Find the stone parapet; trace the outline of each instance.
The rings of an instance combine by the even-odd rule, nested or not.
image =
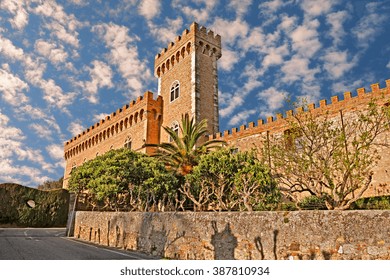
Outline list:
[[[180,212],[152,213],[130,212],[77,212],[75,226],[75,238],[99,244],[131,250],[135,250],[170,259],[233,259],[248,260],[252,259],[261,260],[312,259],[321,260],[325,259],[340,260],[365,260],[390,259],[390,210],[367,210],[365,211],[305,211],[283,212]]]

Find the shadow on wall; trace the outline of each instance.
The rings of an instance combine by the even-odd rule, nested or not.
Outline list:
[[[228,222],[223,231],[219,232],[216,221],[211,222],[214,233],[211,238],[211,243],[214,247],[214,254],[215,252],[214,259],[217,260],[235,260],[234,251],[238,244],[237,238],[233,235],[230,226]]]
[[[264,247],[260,236],[259,236],[254,239],[255,245],[261,256],[261,260],[265,260]],[[274,230],[273,233],[273,251],[274,259],[276,260],[278,259],[277,252],[277,240],[279,232],[278,230]]]

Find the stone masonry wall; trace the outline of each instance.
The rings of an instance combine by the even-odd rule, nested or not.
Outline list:
[[[265,259],[269,260],[302,259],[390,259],[390,210],[374,210],[372,211],[307,211],[285,212],[224,212],[220,213],[194,212],[145,213],[137,212],[77,212],[75,223],[75,238],[104,245],[149,253],[157,256],[174,259]]]
[[[218,139],[226,141],[229,146],[237,148],[241,151],[255,149],[260,155],[264,146],[267,142],[267,137],[272,137],[282,133],[289,128],[286,119],[292,116],[295,112],[291,110],[281,114],[277,114],[275,118],[271,116],[265,121],[261,119],[256,122],[258,123],[251,122],[247,125],[243,125],[238,128],[233,128],[230,130],[226,130],[222,133],[215,134],[209,139]],[[342,111],[346,119],[356,117],[356,112],[361,112],[367,109],[369,103],[373,101],[380,106],[390,106],[390,80],[386,80],[386,87],[381,88],[378,83],[371,85],[371,92],[366,92],[364,88],[359,88],[356,95],[353,96],[351,92],[345,92],[342,100],[337,96],[331,97],[331,101],[328,105],[327,100],[321,100],[318,107],[313,103],[308,105],[308,109],[313,112],[313,116],[319,116],[327,114],[337,122],[340,117],[340,111]],[[374,172],[372,182],[369,189],[363,196],[377,196],[390,194],[390,160],[388,147],[380,146],[378,150],[381,157],[373,171]],[[390,144],[390,131],[381,136],[378,140],[381,143]],[[303,111],[303,108],[298,108],[297,111]]]

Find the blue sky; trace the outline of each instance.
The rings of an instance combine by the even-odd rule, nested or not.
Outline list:
[[[63,142],[148,90],[157,93],[157,80],[153,75],[154,56],[194,21],[211,29],[222,36],[223,47],[222,57],[219,61],[220,127],[222,131],[284,111],[285,96],[304,97],[314,102],[363,87],[370,90],[370,84],[379,82],[384,88],[386,79],[390,79],[390,1],[296,0],[254,1],[250,0],[232,1],[201,0],[185,1],[129,0],[107,1],[70,0],[66,1],[32,0],[0,0],[0,182],[14,182],[33,187],[47,180],[56,180],[64,174]]]

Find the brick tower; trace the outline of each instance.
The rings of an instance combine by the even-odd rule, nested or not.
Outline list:
[[[164,110],[162,125],[178,129],[181,119],[182,114],[188,113],[190,117],[194,117],[196,122],[207,119],[208,129],[209,134],[213,134],[219,131],[218,100],[218,84],[217,61],[221,56],[221,37],[218,35],[214,35],[213,31],[207,31],[205,27],[199,28],[198,23],[194,23],[190,26],[190,30],[185,30],[181,36],[176,37],[175,42],[171,42],[161,53],[156,55],[154,72],[158,80],[158,95],[163,96],[163,112]],[[162,128],[161,137],[161,142],[165,142],[169,141],[168,136]]]

